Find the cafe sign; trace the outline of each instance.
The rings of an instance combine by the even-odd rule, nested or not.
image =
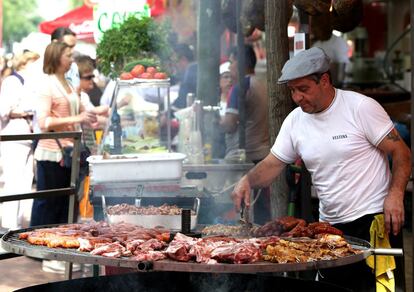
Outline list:
[[[146,0],[99,0],[97,4],[94,7],[94,11],[93,15],[94,21],[94,37],[96,44],[100,41],[104,32],[109,29],[116,27],[123,23],[126,19],[132,16],[139,18],[145,17],[150,17],[151,12]]]

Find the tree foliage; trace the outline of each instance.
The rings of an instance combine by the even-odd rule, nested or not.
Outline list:
[[[166,23],[160,23],[148,17],[138,19],[137,17],[131,16],[123,23],[118,27],[112,28],[104,32],[101,42],[97,46],[98,67],[103,74],[113,77],[117,76],[122,70],[125,64],[132,61],[143,58],[151,58],[162,61],[168,59],[171,54],[171,50],[168,44],[168,39],[169,25]]]
[[[37,13],[37,4],[36,0],[3,0],[3,41],[4,45],[10,48],[13,42],[19,42],[31,32],[36,31],[39,24],[42,20],[40,16]]]

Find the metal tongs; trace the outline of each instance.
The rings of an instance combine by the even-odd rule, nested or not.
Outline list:
[[[241,203],[240,217],[239,222],[241,224],[242,224],[244,230],[245,228],[246,233],[249,233],[250,229],[254,226],[253,225],[250,221],[249,214],[249,209],[245,204],[243,200]]]

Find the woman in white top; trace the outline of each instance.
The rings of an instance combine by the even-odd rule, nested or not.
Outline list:
[[[26,52],[14,58],[14,70],[12,74],[4,79],[1,87],[0,100],[1,135],[20,134],[27,134],[32,132],[31,121],[33,114],[33,98],[24,82],[27,66],[39,58],[38,54],[31,52]],[[31,191],[33,180],[33,157],[31,149],[31,140],[26,141],[0,142],[1,160],[3,168],[4,190],[4,194],[11,195],[9,194],[27,193]],[[11,201],[2,204],[1,209],[2,227],[14,229],[21,227],[20,201]]]
[[[80,97],[74,87],[69,83],[65,77],[65,73],[69,70],[73,62],[72,55],[72,48],[65,43],[57,42],[52,42],[45,50],[43,70],[45,74],[44,79],[41,83],[37,103],[37,122],[42,132],[56,132],[80,130],[80,124],[85,123],[90,125],[97,122],[96,115],[90,111],[86,111],[80,101]],[[37,162],[37,191],[44,190],[69,187],[70,181],[71,170],[60,165],[59,163],[62,158],[61,150],[55,139],[41,139],[38,144],[34,155]],[[31,219],[31,226],[59,223],[67,222],[68,214],[68,197],[52,197],[45,199],[35,199],[33,203]],[[63,147],[73,145],[72,139],[67,138],[58,140]]]

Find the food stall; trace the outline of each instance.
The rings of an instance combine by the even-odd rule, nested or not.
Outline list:
[[[141,214],[134,214],[142,207],[152,205],[161,206],[165,203],[179,204],[182,209],[192,209],[195,213],[191,218],[191,231],[199,231],[197,224],[215,224],[218,213],[207,213],[206,206],[216,209],[223,204],[231,207],[229,192],[239,177],[254,165],[244,162],[228,162],[221,160],[200,161],[189,163],[184,154],[171,152],[173,145],[170,124],[167,124],[167,139],[163,141],[158,135],[150,141],[130,129],[140,128],[131,122],[131,113],[120,109],[116,103],[118,92],[112,105],[114,115],[105,131],[104,137],[109,137],[111,128],[113,137],[118,139],[117,143],[111,138],[103,143],[103,150],[108,150],[109,154],[106,158],[102,156],[91,157],[91,195],[95,209],[95,219],[99,220],[105,218],[110,221],[111,217],[120,215],[111,213],[111,208],[127,203],[128,212],[135,221],[143,222]],[[159,260],[137,260],[124,256],[112,258],[77,250],[30,245],[19,236],[34,229],[26,229],[8,233],[2,240],[2,246],[12,252],[40,258],[53,259],[107,266],[123,267],[142,272],[152,271],[157,273],[138,273],[134,275],[116,276],[117,278],[102,277],[102,281],[76,282],[83,286],[121,282],[137,282],[138,287],[155,288],[162,278],[176,286],[183,282],[186,288],[204,281],[221,281],[226,273],[232,282],[255,281],[255,285],[262,288],[265,282],[270,287],[288,280],[276,277],[267,278],[261,273],[275,273],[312,270],[345,265],[361,261],[374,254],[401,255],[401,249],[394,252],[390,250],[383,251],[372,249],[369,243],[355,238],[347,238],[347,242],[360,252],[336,259],[319,259],[306,262],[288,263],[277,263],[262,261],[251,263],[219,263],[213,264],[192,261],[182,262],[170,258]],[[163,81],[131,80],[133,81],[118,81],[118,87],[135,87],[141,81],[147,85],[155,83],[155,87],[161,85],[170,86]],[[304,286],[327,289],[332,288],[313,281],[302,282],[301,290]],[[167,226],[172,235],[177,235],[180,216],[174,216],[174,227]],[[163,108],[169,111],[169,92],[166,103],[158,89],[158,102],[168,105]],[[150,220],[149,228],[153,228],[160,224],[159,217]],[[151,122],[160,123],[158,108]],[[161,150],[161,153],[145,153],[152,149]],[[296,287],[296,282],[290,282],[288,287]],[[111,222],[115,224],[125,220],[121,219]],[[291,240],[290,243],[296,244],[299,240]],[[66,284],[75,285],[74,281]],[[336,286],[334,291],[341,291]],[[148,286],[142,287],[149,282]],[[200,273],[204,274],[202,279]]]

